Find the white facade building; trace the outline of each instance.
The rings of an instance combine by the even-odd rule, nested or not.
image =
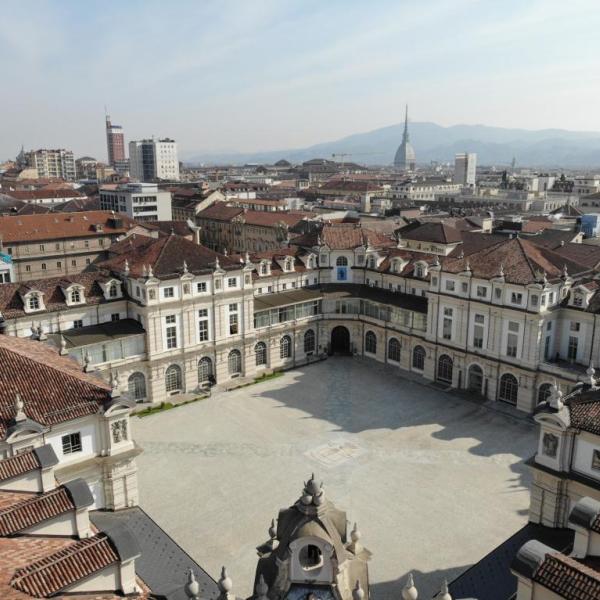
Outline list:
[[[148,182],[159,180],[178,181],[180,178],[177,145],[174,140],[166,138],[157,140],[151,139],[136,141],[131,141],[129,145],[130,165],[130,173],[132,178],[141,182]]]
[[[41,149],[29,152],[25,155],[28,166],[35,168],[39,178],[60,178],[71,181],[76,180],[76,169],[74,156],[72,151],[63,149]]]
[[[102,210],[113,210],[124,214],[133,219],[140,221],[167,221],[172,219],[171,202],[171,193],[167,191],[161,191],[156,184],[142,183],[131,183],[114,188],[100,188],[100,201]]]

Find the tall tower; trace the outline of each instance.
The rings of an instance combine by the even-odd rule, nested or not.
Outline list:
[[[415,151],[411,144],[408,129],[408,107],[406,104],[405,115],[405,121],[402,141],[397,150],[394,160],[394,167],[404,171],[412,171],[415,169],[416,161]]]
[[[105,118],[106,122],[107,153],[108,157],[108,163],[117,170],[121,170],[126,163],[125,147],[124,142],[124,134],[121,126],[112,124],[110,119],[110,115],[107,114]]]

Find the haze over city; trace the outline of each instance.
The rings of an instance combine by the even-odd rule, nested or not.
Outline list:
[[[275,150],[309,145],[401,122],[404,103],[410,104],[412,120],[449,125],[464,123],[533,129],[554,128],[600,131],[600,116],[596,109],[600,86],[597,58],[600,52],[598,4],[594,0],[511,2],[466,0],[434,0],[425,3],[405,2],[179,2],[176,6],[161,2],[32,2],[11,4],[0,19],[0,65],[3,75],[3,115],[0,139],[0,157],[11,157],[19,147],[70,147],[77,153],[104,157],[102,123],[105,105],[132,140],[154,135],[176,137],[182,159],[203,152]]]

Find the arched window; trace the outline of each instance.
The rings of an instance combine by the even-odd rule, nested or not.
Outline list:
[[[138,402],[143,401],[146,397],[146,389],[145,376],[140,372],[135,372],[129,376],[128,381],[128,391],[130,398]]]
[[[212,362],[211,358],[207,357],[200,358],[198,365],[198,383],[201,384],[205,382],[210,381],[213,375],[213,369]]]
[[[266,344],[262,342],[257,342],[254,348],[256,362],[256,366],[266,365],[267,361],[267,349]]]
[[[415,277],[422,278],[423,276],[423,269],[422,265],[416,265],[414,271],[414,273]]]
[[[538,403],[540,403],[546,401],[551,394],[552,392],[552,384],[548,383],[544,383],[539,387],[538,394]]]
[[[231,376],[238,375],[242,372],[242,359],[240,351],[235,349],[229,353],[228,358],[228,371]]]
[[[502,401],[515,405],[517,404],[518,392],[518,380],[511,374],[507,373],[501,376],[498,398]]]
[[[109,297],[112,298],[116,298],[118,294],[118,288],[116,284],[114,283],[112,283],[109,288]]]
[[[165,377],[165,381],[166,391],[170,393],[180,392],[182,389],[182,373],[181,368],[177,365],[172,365],[166,370]]]
[[[414,369],[420,370],[424,369],[425,362],[425,358],[426,354],[424,348],[420,346],[416,346],[413,350],[413,356],[412,365]]]
[[[280,358],[286,359],[291,357],[291,338],[285,334],[280,340]]]
[[[304,337],[304,353],[314,352],[315,348],[315,335],[314,330],[310,329],[305,332]]]
[[[396,362],[400,362],[401,350],[401,346],[399,341],[395,338],[390,338],[388,345],[388,360]]]
[[[336,266],[348,266],[348,261],[346,257],[344,256],[339,256],[336,260]]]
[[[453,368],[453,362],[451,358],[447,355],[444,354],[439,357],[438,362],[437,380],[445,383],[452,384]]]
[[[365,336],[365,352],[375,354],[377,350],[377,340],[376,336],[372,331],[368,331]]]
[[[36,310],[40,309],[40,298],[38,294],[31,294],[28,300],[29,308],[31,310]]]

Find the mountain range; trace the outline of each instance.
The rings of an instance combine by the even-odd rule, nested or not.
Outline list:
[[[428,164],[432,161],[444,162],[453,161],[456,152],[477,152],[478,165],[508,166],[514,158],[519,166],[554,168],[600,168],[600,132],[584,132],[555,129],[533,130],[504,128],[481,125],[458,125],[446,127],[427,122],[409,122],[410,139],[415,149],[418,164]],[[271,164],[281,159],[296,163],[315,158],[331,158],[332,154],[349,154],[343,160],[370,165],[382,165],[391,164],[396,150],[402,138],[403,124],[397,124],[368,132],[355,134],[337,140],[300,148],[247,153],[213,153],[207,152],[187,153],[186,164],[234,164],[257,163]]]

